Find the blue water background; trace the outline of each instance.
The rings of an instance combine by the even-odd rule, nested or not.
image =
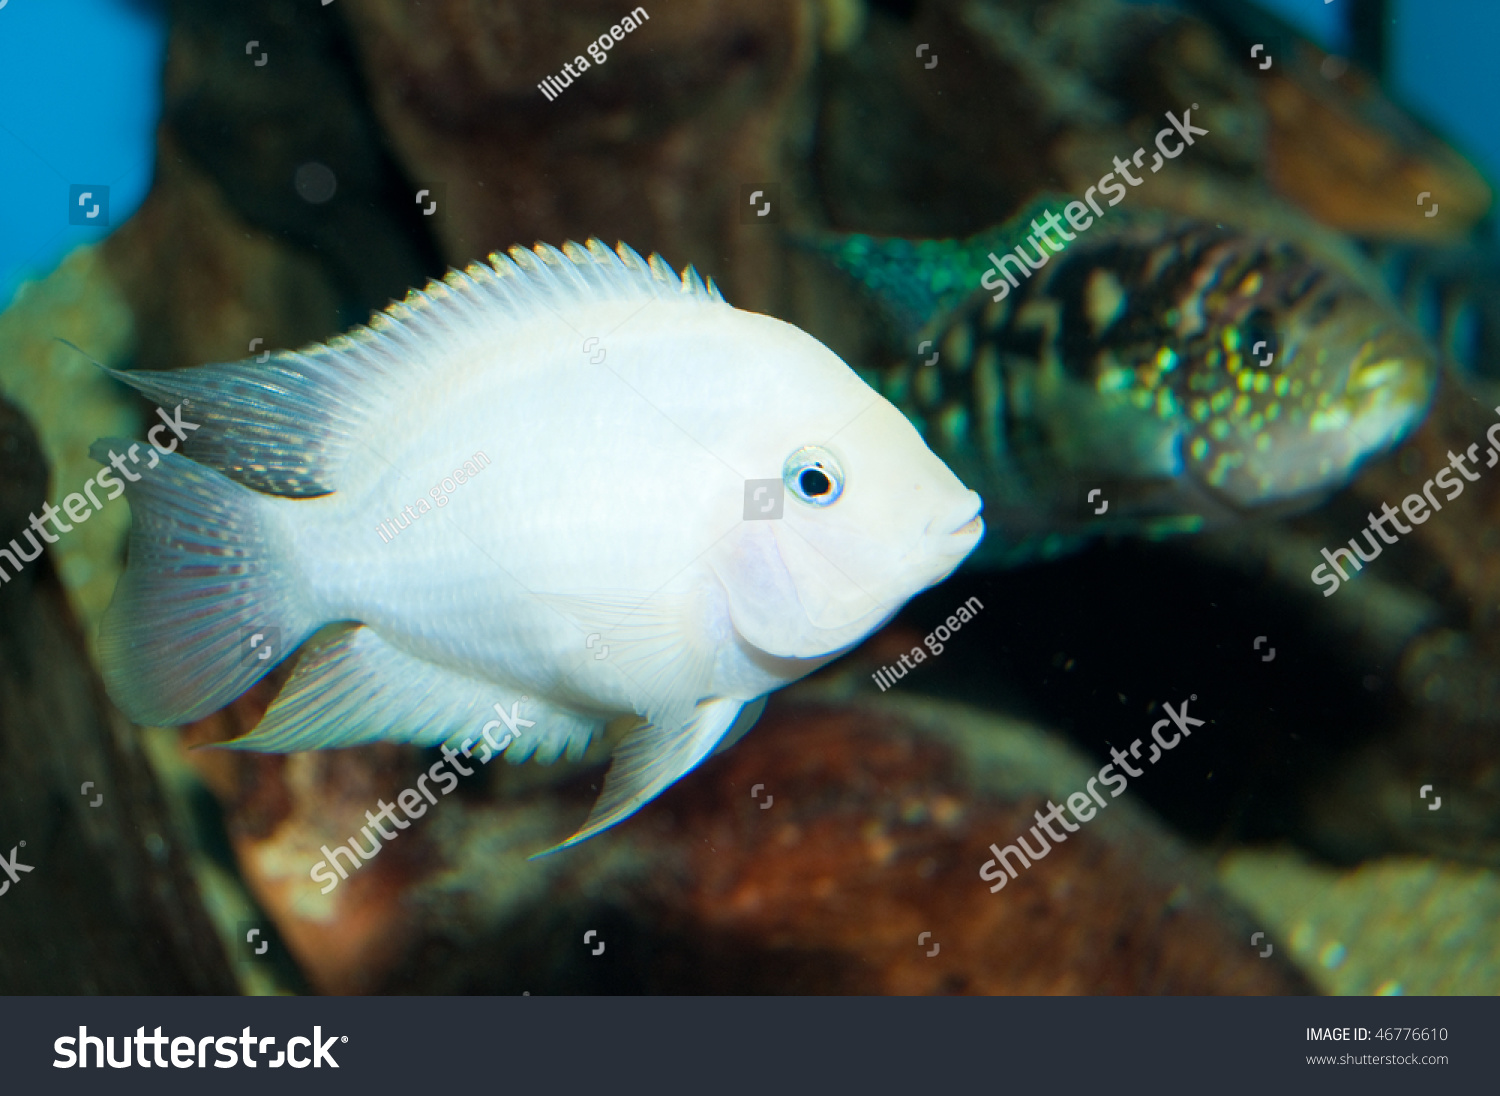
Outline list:
[[[1476,163],[1493,184],[1500,176],[1500,64],[1496,64],[1500,41],[1500,0],[1395,0],[1390,36],[1391,90],[1402,103],[1427,120]],[[1275,11],[1332,52],[1348,52],[1341,9],[1350,0],[1260,0],[1263,7]]]
[[[20,280],[45,275],[72,247],[101,238],[110,228],[69,223],[70,189],[80,184],[109,186],[109,227],[117,227],[140,205],[151,183],[154,129],[160,108],[159,83],[167,36],[159,9],[147,0],[4,0],[0,10],[0,307],[10,300]],[[1500,178],[1500,72],[1494,58],[1500,43],[1500,0],[1400,0],[1394,5],[1393,82],[1398,95],[1436,124],[1493,179]],[[1265,4],[1335,52],[1344,50],[1340,7],[1349,0],[1265,0]]]
[[[159,85],[166,40],[164,21],[153,5],[133,0],[8,0],[0,10],[0,306],[10,301],[21,278],[43,276],[73,247],[102,238],[110,228],[69,223],[69,193],[74,184],[109,187],[109,227],[117,227],[140,205],[151,185],[155,126],[160,113]],[[86,207],[97,203],[97,192]]]

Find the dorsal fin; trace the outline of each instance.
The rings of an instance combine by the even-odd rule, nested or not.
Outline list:
[[[569,241],[562,250],[541,243],[531,250],[516,247],[413,291],[347,334],[300,350],[275,353],[265,362],[249,359],[174,371],[105,371],[168,408],[185,403],[183,417],[199,426],[183,447],[186,455],[254,489],[285,496],[306,497],[330,493],[343,483],[341,472],[367,434],[366,423],[436,370],[461,361],[468,347],[506,345],[506,331],[547,312],[564,315],[570,309],[603,301],[659,300],[725,306],[717,288],[688,267],[680,277],[656,254],[647,261],[622,242],[614,251],[594,237],[584,247]]]
[[[1051,210],[1059,214],[1071,198],[1051,192],[1040,196],[1003,224],[962,240],[827,234],[800,238],[797,243],[816,252],[857,281],[876,301],[904,336],[931,328],[982,288],[979,280],[992,264],[988,253],[1011,250],[1032,232],[1031,221]]]

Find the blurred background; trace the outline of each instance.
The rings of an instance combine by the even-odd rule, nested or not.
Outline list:
[[[74,225],[69,233],[56,226],[55,208],[67,197],[58,188],[73,180],[95,180],[111,186],[111,216],[118,224],[136,211],[149,188],[155,156],[155,127],[161,111],[161,68],[167,40],[167,5],[141,0],[9,0],[0,47],[0,162],[6,165],[0,192],[0,301],[8,301],[21,279],[43,276],[73,245],[97,240],[106,230]],[[1492,63],[1492,46],[1500,37],[1500,8],[1468,0],[1382,0],[1378,4],[1345,0],[1266,0],[1258,6],[1278,15],[1329,53],[1369,61],[1361,53],[1377,41],[1382,77],[1402,104],[1434,123],[1491,178],[1500,172],[1500,125],[1488,105],[1500,100],[1500,74]],[[915,5],[885,4],[895,12]]]
[[[734,305],[787,318],[827,342],[933,434],[950,397],[923,390],[913,339],[804,241],[832,231],[939,239],[993,228],[1042,190],[1079,192],[1188,103],[1212,135],[1129,197],[1128,209],[1298,240],[1427,339],[1442,376],[1409,437],[1348,473],[1317,505],[1176,537],[1125,523],[1020,560],[971,563],[848,657],[772,700],[761,726],[624,825],[563,855],[525,860],[575,828],[597,793],[607,755],[554,766],[493,766],[329,895],[307,870],[437,756],[396,745],[270,757],[197,748],[250,730],[287,673],[187,729],[132,727],[102,693],[91,644],[123,564],[129,506],[110,505],[0,587],[0,845],[36,867],[0,898],[0,993],[1493,993],[1500,989],[1500,555],[1500,492],[1486,479],[1329,600],[1306,576],[1330,546],[1485,434],[1500,392],[1500,281],[1491,183],[1500,173],[1499,7],[1470,0],[743,0],[657,0],[638,29],[552,101],[536,88],[630,10],[603,0],[243,0],[7,0],[0,18],[0,544],[91,476],[94,438],[139,434],[150,408],[58,339],[111,366],[167,370],[330,338],[432,277],[516,244],[602,236],[712,276]],[[1162,715],[1188,695],[1209,726],[1055,854],[993,896],[977,876],[982,863]],[[972,596],[985,608],[930,662],[884,693],[871,679]],[[761,222],[741,207],[753,189],[771,195],[777,215]],[[1036,521],[1064,529],[1055,489]]]

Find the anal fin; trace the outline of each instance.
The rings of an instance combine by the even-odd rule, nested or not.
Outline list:
[[[314,636],[305,647],[295,671],[258,726],[250,734],[222,745],[232,748],[276,752],[351,746],[386,740],[426,746],[480,739],[484,725],[494,719],[496,703],[533,722],[506,752],[508,760],[518,762],[534,755],[539,762],[550,762],[565,751],[570,758],[580,757],[602,722],[520,694],[517,689],[472,678],[401,651],[365,626],[346,624]]]
[[[575,845],[614,825],[634,813],[699,764],[732,729],[745,702],[733,699],[719,699],[702,702],[685,725],[666,729],[647,722],[630,731],[616,749],[600,795],[583,826],[563,843],[532,857],[546,855]]]

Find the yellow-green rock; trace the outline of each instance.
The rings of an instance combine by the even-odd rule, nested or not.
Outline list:
[[[117,367],[127,362],[134,344],[134,318],[95,247],[82,247],[72,252],[46,279],[23,284],[0,318],[0,392],[23,410],[37,432],[51,472],[47,500],[56,507],[98,473],[100,466],[89,457],[89,446],[100,437],[137,437],[142,426],[136,398],[126,389],[107,377],[79,352],[57,341],[64,338],[104,364]],[[94,488],[102,508],[73,525],[70,532],[56,532],[57,542],[46,548],[92,643],[121,569],[123,545],[130,526],[130,509],[123,496],[107,502],[103,490]]]
[[[1287,947],[1289,955],[1324,992],[1338,995],[1435,994],[1494,995],[1500,992],[1500,878],[1494,871],[1417,858],[1393,858],[1369,862],[1346,872],[1318,866],[1294,853],[1255,851],[1227,855],[1220,863],[1221,884],[1262,920],[1259,924],[1275,947]]]

